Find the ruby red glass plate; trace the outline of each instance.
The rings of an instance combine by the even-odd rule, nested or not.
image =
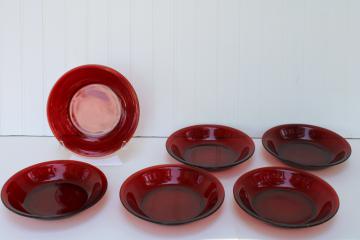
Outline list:
[[[263,145],[268,152],[285,163],[292,166],[307,169],[318,169],[323,168],[341,163],[348,159],[351,154],[351,148],[348,142],[342,137],[336,133],[324,128],[305,124],[285,124],[269,129],[263,136],[262,141]]]
[[[102,197],[105,193],[107,188],[107,181],[105,175],[97,168],[89,164],[81,162],[69,160],[57,160],[37,164],[26,168],[18,172],[9,179],[2,188],[1,195],[2,201],[7,208],[13,212],[23,216],[42,219],[57,219],[71,216],[84,210],[96,204]]]
[[[127,210],[134,215],[142,219],[159,224],[170,225],[182,224],[192,222],[206,217],[215,212],[221,205],[224,199],[224,190],[222,184],[212,175],[202,170],[180,165],[167,164],[169,165],[160,165],[147,168],[139,171],[130,176],[123,184],[120,190],[120,198],[122,203]]]
[[[195,125],[178,130],[169,137],[166,143],[166,148],[169,154],[177,160],[181,162],[192,166],[204,168],[208,170],[218,170],[230,167],[241,163],[247,160],[253,155],[255,148],[253,141],[248,135],[236,129],[220,125]]]
[[[97,157],[110,154],[119,149],[131,138],[137,126],[139,118],[139,104],[135,91],[127,79],[115,70],[105,66],[97,65],[85,65],[73,69],[66,73],[57,81],[50,94],[48,99],[47,108],[48,122],[53,133],[60,143],[70,150],[80,155],[92,157]]]
[[[326,222],[336,214],[339,207],[339,200],[336,192],[328,183],[316,176],[299,170],[279,167],[266,167],[253,170],[242,175],[236,182],[233,189],[233,193],[236,201],[243,210],[255,218],[279,227],[298,228],[314,226]]]

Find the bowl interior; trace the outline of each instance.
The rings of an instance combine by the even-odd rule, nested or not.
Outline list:
[[[93,205],[103,196],[106,190],[107,184],[105,176],[96,168],[90,165],[67,160],[65,161],[57,161],[39,164],[33,166],[25,169],[12,176],[4,186],[2,192],[2,199],[5,205],[11,210],[21,215],[38,218],[58,218],[67,216],[73,214]]]
[[[291,124],[276,127],[269,130],[263,135],[263,143],[265,148],[272,154],[278,158],[288,163],[301,167],[322,167],[336,164],[346,160],[351,155],[351,148],[347,141],[339,135],[329,130],[311,125]]]
[[[199,167],[210,168],[218,168],[232,166],[249,158],[254,153],[254,145],[252,139],[244,133],[236,129],[219,125],[198,125],[182,129],[176,132],[169,137],[166,146],[169,153],[178,160],[184,163]]]
[[[204,217],[210,214],[220,207],[224,198],[224,191],[222,186],[218,180],[207,173],[186,167],[175,165],[164,165],[162,166],[157,166],[143,170],[129,177],[123,185],[120,192],[121,201],[128,210],[137,216],[146,220],[163,224],[180,224],[193,221]]]
[[[237,202],[246,212],[262,220],[278,226],[289,227],[305,227],[319,224],[326,221],[336,214],[339,206],[339,202],[338,197],[334,189],[328,184],[316,176],[307,173],[284,168],[277,168],[271,167],[269,168],[262,168],[254,170],[245,174],[239,178],[234,187],[234,195]]]

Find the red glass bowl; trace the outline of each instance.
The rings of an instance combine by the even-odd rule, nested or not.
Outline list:
[[[47,104],[47,114],[50,127],[53,133],[60,143],[70,150],[80,155],[91,157],[97,157],[110,154],[119,149],[131,138],[135,131],[139,120],[139,103],[134,89],[125,77],[113,69],[105,66],[97,65],[85,65],[73,69],[63,75],[57,82],[50,93]]]
[[[246,173],[239,178],[234,185],[233,192],[236,201],[243,210],[255,218],[279,227],[300,228],[314,226],[325,222],[332,218],[337,212],[339,207],[339,201],[337,193],[330,185],[320,178],[314,175],[298,170],[288,168],[276,167],[265,167],[256,169]]]
[[[169,137],[166,143],[166,148],[169,154],[177,160],[181,162],[192,166],[204,168],[208,170],[219,170],[239,164],[247,160],[253,155],[255,148],[253,141],[248,135],[236,129],[220,125],[195,125],[178,130]]]
[[[167,164],[155,166],[143,169],[130,176],[123,184],[120,190],[120,198],[122,203],[127,210],[134,215],[142,219],[155,223],[167,225],[174,225],[192,222],[206,217],[213,213],[222,205],[224,198],[224,190],[222,185],[216,177],[202,170],[180,165]]]
[[[305,169],[319,169],[335,165],[343,162],[349,158],[351,154],[351,148],[348,142],[342,137],[336,133],[324,128],[305,124],[287,124],[283,125],[277,126],[266,131],[262,138],[262,143],[266,150],[271,154],[285,163],[292,166]]]
[[[105,175],[97,168],[89,164],[81,162],[69,160],[58,160],[40,163],[26,168],[18,172],[9,179],[2,188],[1,195],[2,201],[7,208],[17,214],[28,217],[43,219],[57,219],[71,216],[84,210],[92,206],[98,202],[106,192],[107,186],[107,181]]]

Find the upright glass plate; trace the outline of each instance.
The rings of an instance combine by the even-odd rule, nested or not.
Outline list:
[[[118,72],[108,67],[99,65],[85,65],[73,69],[63,75],[57,82],[50,93],[47,104],[47,114],[50,127],[53,133],[60,143],[73,152],[77,154],[89,157],[98,157],[108,155],[121,148],[131,138],[135,131],[138,124],[139,116],[139,105],[137,96],[134,89],[126,78]]]

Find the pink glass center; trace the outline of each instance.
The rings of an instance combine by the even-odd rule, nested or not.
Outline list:
[[[70,118],[75,127],[81,132],[87,135],[94,136],[99,136],[104,135],[112,131],[119,122],[121,113],[121,105],[117,96],[109,87],[101,84],[90,84],[77,91],[71,100],[70,107]]]

